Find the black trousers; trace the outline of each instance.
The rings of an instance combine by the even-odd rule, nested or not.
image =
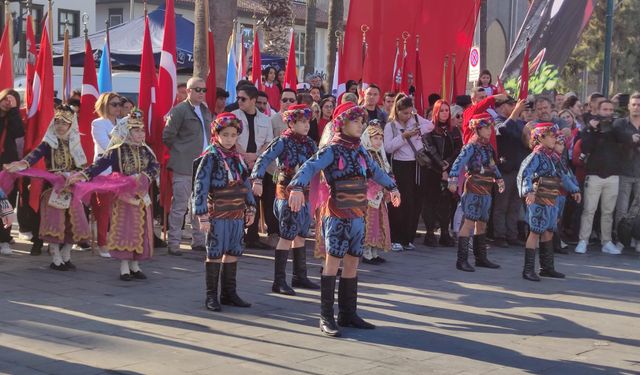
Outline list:
[[[21,232],[31,232],[33,236],[31,241],[34,242],[40,241],[39,237],[40,215],[30,206],[29,202],[31,193],[29,188],[30,184],[30,179],[25,177],[26,178],[22,178],[21,195],[17,204],[17,218]]]
[[[392,168],[401,197],[401,205],[396,208],[389,204],[389,212],[391,235],[391,241],[403,245],[407,245],[414,240],[422,207],[423,193],[420,183],[420,177],[426,172],[421,168],[416,168],[416,161],[402,161],[394,160]]]
[[[452,208],[454,200],[452,193],[446,187],[446,181],[442,181],[441,174],[428,169],[422,177],[423,194],[422,217],[425,223],[426,230],[428,234],[432,234],[438,225],[441,231],[441,235],[448,234],[451,217],[453,212]]]
[[[4,226],[0,225],[0,243],[8,243],[12,240],[11,231],[11,227],[7,228],[4,228]],[[14,188],[9,192],[5,192],[10,203],[14,209],[16,206],[16,202],[17,194],[18,190],[14,184]]]

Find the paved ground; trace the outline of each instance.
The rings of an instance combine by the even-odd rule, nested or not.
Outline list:
[[[239,264],[240,295],[254,304],[251,309],[227,308],[221,313],[210,313],[203,308],[204,290],[202,255],[191,252],[182,258],[168,257],[163,249],[143,268],[150,278],[145,282],[119,282],[117,261],[100,259],[88,252],[73,252],[77,272],[58,272],[48,269],[49,256],[30,257],[25,243],[18,243],[14,255],[0,258],[0,373],[19,374],[291,374],[501,374],[524,373],[561,374],[640,374],[640,257],[633,251],[620,256],[606,256],[593,249],[586,255],[564,255],[557,258],[558,269],[569,274],[566,280],[544,280],[538,284],[521,280],[522,250],[516,249],[493,250],[492,259],[502,264],[503,270],[479,270],[473,274],[455,271],[453,249],[418,247],[417,251],[389,254],[386,266],[361,266],[360,314],[379,326],[375,331],[344,330],[344,339],[321,337],[318,327],[319,293],[300,290],[296,298],[271,294],[272,261],[270,252],[249,251]],[[310,274],[317,279],[320,262],[313,261]]]

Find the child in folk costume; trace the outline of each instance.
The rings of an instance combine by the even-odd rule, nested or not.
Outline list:
[[[52,258],[51,269],[59,271],[76,270],[75,266],[71,261],[71,250],[73,244],[89,240],[91,235],[90,228],[84,208],[80,201],[72,199],[70,193],[63,191],[55,191],[51,187],[42,193],[40,203],[40,218],[39,235],[42,240],[49,243],[49,248]],[[79,129],[75,112],[68,106],[58,106],[55,110],[54,119],[50,125],[41,143],[30,153],[21,160],[4,166],[10,172],[28,169],[44,157],[47,171],[69,178],[72,172],[80,170],[88,163],[81,145]]]
[[[365,231],[365,223],[364,218],[367,206],[367,179],[371,178],[391,192],[392,203],[397,207],[400,203],[400,195],[393,179],[372,160],[369,154],[360,143],[366,111],[350,102],[338,106],[334,112],[333,128],[336,133],[330,143],[318,151],[313,157],[303,164],[290,183],[289,206],[293,212],[299,212],[305,202],[304,189],[310,184],[313,177],[322,171],[330,190],[330,197],[320,208],[322,224],[322,231],[327,251],[321,279],[321,308],[320,329],[325,335],[337,337],[341,335],[334,318],[334,297],[337,271],[342,260],[344,266],[340,280],[338,302],[339,306],[338,325],[364,329],[372,329],[376,327],[357,316],[357,265],[362,254]]]
[[[387,260],[379,256],[379,250],[386,251],[391,250],[390,227],[387,204],[389,200],[389,195],[385,193],[383,187],[369,179],[367,192],[368,204],[365,217],[365,233],[363,257],[363,263],[374,264],[381,264]],[[391,167],[386,157],[383,144],[384,134],[381,122],[377,119],[370,121],[361,138],[362,145],[367,151],[374,162],[385,172],[391,175]]]
[[[520,196],[524,198],[527,206],[527,221],[530,227],[530,232],[526,243],[524,268],[522,274],[523,278],[532,281],[541,281],[535,271],[535,254],[538,244],[540,249],[540,277],[564,278],[565,274],[555,271],[554,264],[554,251],[552,241],[553,233],[557,227],[558,212],[557,199],[560,194],[560,189],[564,188],[579,203],[581,199],[580,190],[575,181],[562,165],[561,159],[554,149],[556,144],[557,128],[553,123],[539,123],[531,132],[531,140],[534,151],[522,162],[517,178]]]
[[[449,173],[449,190],[454,194],[457,189],[458,179],[464,167],[466,171],[466,180],[463,193],[461,197],[461,204],[464,216],[464,221],[458,235],[458,250],[456,268],[461,271],[474,272],[475,270],[468,262],[469,235],[474,231],[473,246],[476,267],[499,268],[500,266],[489,261],[487,257],[486,232],[486,226],[489,219],[491,206],[493,185],[497,183],[500,194],[504,189],[504,182],[496,164],[496,153],[490,142],[491,133],[494,122],[490,114],[484,113],[474,116],[470,121],[469,126],[475,133],[468,144],[464,146],[455,161]]]
[[[74,177],[70,184],[83,180],[91,180],[110,167],[114,173],[118,173],[135,178],[135,187],[133,191],[114,197],[111,215],[110,228],[107,238],[107,244],[111,257],[120,260],[120,277],[121,281],[142,280],[147,278],[140,268],[139,261],[149,260],[153,254],[153,219],[151,201],[148,193],[150,184],[157,178],[159,171],[159,164],[153,152],[145,142],[143,115],[139,109],[133,109],[129,116],[120,120],[113,130],[110,144],[105,153],[90,166]]]
[[[6,228],[10,228],[12,224],[13,218],[13,208],[10,203],[6,195],[2,189],[0,189],[0,225]]]
[[[308,235],[311,219],[311,215],[308,200],[299,212],[292,212],[288,204],[289,193],[287,186],[301,165],[318,151],[314,141],[307,135],[310,127],[309,122],[312,116],[312,110],[305,104],[291,106],[281,115],[288,127],[280,136],[274,139],[264,152],[257,160],[251,176],[253,183],[253,191],[256,196],[262,196],[262,182],[268,165],[275,160],[277,164],[277,175],[276,200],[274,206],[274,212],[279,222],[280,239],[275,249],[275,262],[274,281],[272,287],[272,292],[288,295],[295,295],[295,291],[286,283],[286,266],[290,248],[293,253],[293,269],[292,286],[319,290],[319,286],[309,280],[307,276],[305,239]],[[308,188],[305,193],[308,199]]]
[[[242,123],[234,114],[226,112],[218,115],[211,125],[212,138],[211,143],[200,160],[195,177],[192,202],[192,208],[200,223],[200,230],[206,233],[207,255],[205,264],[206,278],[206,308],[213,311],[221,311],[221,304],[242,307],[252,306],[240,298],[236,291],[237,260],[243,253],[242,239],[244,234],[244,227],[253,224],[256,212],[256,204],[249,181],[250,172],[236,147],[238,136],[243,130]],[[220,299],[218,302],[218,284],[221,278],[221,288]]]

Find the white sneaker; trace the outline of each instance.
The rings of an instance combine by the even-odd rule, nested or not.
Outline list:
[[[561,249],[565,249],[568,248],[569,245],[563,241],[561,239],[560,244]]]
[[[111,256],[107,248],[105,247],[101,247],[98,249],[100,257],[105,258],[111,258]]]
[[[395,252],[399,252],[403,251],[403,248],[401,244],[397,243],[392,243],[392,247],[391,250]]]
[[[621,253],[624,250],[625,246],[621,242],[617,242],[615,245],[615,246]]]
[[[613,242],[609,241],[602,247],[602,252],[605,253],[613,255],[619,255],[623,252],[617,248],[616,245],[613,244]]]
[[[583,240],[580,240],[576,247],[574,251],[577,253],[582,254],[586,253],[587,249],[587,241]]]
[[[19,239],[27,241],[30,241],[33,237],[33,236],[32,232],[19,232]]]
[[[637,252],[639,252],[640,254],[640,242],[637,242],[635,246],[636,253]]]
[[[9,243],[3,242],[4,243],[0,243],[0,254],[3,255],[10,255],[12,254],[12,250]]]
[[[414,244],[410,242],[410,243],[402,248],[405,250],[411,251],[416,249]]]

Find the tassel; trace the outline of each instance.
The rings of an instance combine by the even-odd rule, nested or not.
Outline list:
[[[344,170],[345,166],[344,165],[344,160],[342,156],[340,156],[338,165],[338,169],[340,170]]]

